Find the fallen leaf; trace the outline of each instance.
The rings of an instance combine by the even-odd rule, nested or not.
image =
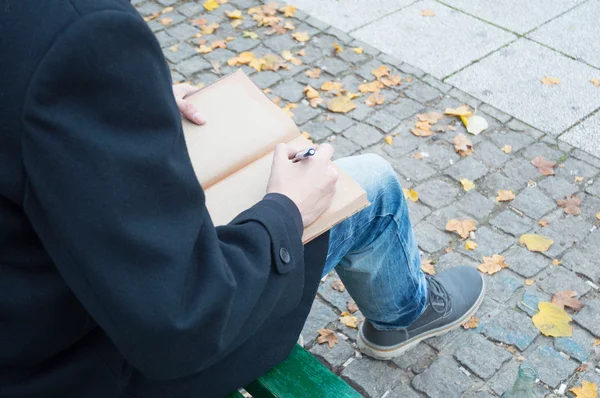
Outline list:
[[[328,91],[339,92],[343,91],[343,86],[341,82],[337,82],[327,81],[321,85],[320,89],[324,91]]]
[[[205,45],[201,45],[200,47],[196,48],[196,51],[201,54],[206,54],[211,52],[214,50],[210,47]]]
[[[271,54],[267,54],[262,58],[264,62],[262,69],[265,70],[277,71],[281,68],[286,66],[285,62],[282,58],[277,55]]]
[[[354,99],[359,97],[362,95],[359,93],[346,92],[346,96],[350,99]]]
[[[466,239],[470,237],[470,232],[476,230],[476,222],[471,219],[458,220],[456,219],[452,219],[448,221],[446,226],[446,230],[452,232],[456,232],[461,238]]]
[[[431,259],[426,259],[422,260],[421,265],[420,267],[423,272],[429,275],[435,275],[436,273],[434,266]]]
[[[225,15],[231,19],[243,19],[242,12],[241,10],[237,10],[237,9],[233,11],[227,11],[226,10]]]
[[[230,23],[233,28],[237,28],[239,26],[243,23],[243,20],[241,19],[235,19]]]
[[[144,21],[147,22],[148,22],[157,18],[160,14],[161,13],[155,12],[149,15],[144,17]]]
[[[208,0],[204,2],[203,7],[208,11],[212,11],[218,8],[219,7],[219,3],[215,0]]]
[[[533,234],[525,234],[520,236],[520,243],[526,246],[529,251],[536,252],[545,252],[551,247],[554,242],[553,240],[547,237],[541,235]]]
[[[192,25],[196,26],[200,25],[201,26],[205,26],[207,22],[208,21],[204,18],[196,18],[198,19],[193,19],[191,22]]]
[[[392,145],[393,139],[394,138],[390,135],[386,135],[384,138],[384,140],[388,145]]]
[[[576,176],[574,180],[574,182],[579,183],[583,182],[584,178],[585,177],[580,176]]]
[[[430,113],[421,114],[417,114],[417,118],[422,122],[427,122],[431,124],[432,125],[434,125],[445,116],[438,112],[428,112]]]
[[[549,225],[549,221],[545,219],[541,219],[538,221],[538,225],[540,225],[542,227],[547,227],[545,226]]]
[[[557,259],[553,259],[552,261],[552,265],[554,266],[558,266],[563,263],[562,262],[562,261]]]
[[[324,102],[324,99],[319,97],[311,99],[309,101],[311,107],[316,108],[316,107]]]
[[[346,305],[348,310],[350,314],[352,314],[358,311],[359,309],[357,305],[354,300],[351,299],[347,301]]]
[[[336,53],[339,53],[343,51],[343,46],[342,48],[339,44],[335,43],[334,42],[333,46],[335,50]]]
[[[532,284],[536,281],[533,279],[527,279],[524,281],[525,285],[529,286],[534,285]]]
[[[487,121],[483,117],[476,115],[472,115],[470,116],[460,116],[461,120],[465,126],[468,132],[476,136],[489,127]]]
[[[363,54],[364,50],[362,47],[356,47],[352,49],[354,50],[353,51],[358,54]]]
[[[553,168],[556,164],[556,162],[552,162],[545,160],[542,156],[538,156],[530,162],[533,164],[537,169],[538,167],[539,172],[545,176],[553,175],[555,174]]]
[[[376,105],[381,105],[385,102],[385,98],[382,94],[378,93],[373,93],[375,94],[371,94],[365,101],[365,104],[372,107]]]
[[[301,42],[306,42],[310,40],[310,37],[307,32],[296,32],[292,34],[292,36],[296,41]]]
[[[173,52],[177,52],[178,50],[178,48],[179,44],[176,44],[174,45],[170,47],[169,46],[169,50]]]
[[[469,251],[474,250],[478,247],[478,245],[477,243],[470,240],[467,240],[465,243],[465,250]]]
[[[562,208],[566,214],[575,215],[579,215],[581,212],[580,204],[581,206],[581,199],[576,195],[574,193],[571,197],[565,196],[565,199],[557,200],[558,206]]]
[[[358,318],[354,316],[352,316],[347,312],[342,312],[341,315],[342,315],[339,319],[342,323],[348,327],[352,328],[356,328],[358,327],[357,322],[358,322]]]
[[[415,190],[407,189],[403,189],[403,191],[405,198],[412,201],[413,202],[417,202],[419,199],[419,195]]]
[[[257,33],[248,31],[243,31],[242,33],[242,37],[247,38],[254,39],[258,39],[259,35]]]
[[[470,180],[466,179],[462,178],[464,179],[460,179],[460,183],[462,184],[463,188],[465,191],[469,191],[475,188],[475,184]]]
[[[436,127],[436,131],[442,133],[449,131],[456,131],[456,127],[452,125],[448,124],[449,125],[442,126],[438,126]]]
[[[470,139],[469,139],[462,133],[455,136],[453,140],[454,148],[457,153],[462,157],[468,156],[472,154],[474,150],[473,145]]]
[[[212,43],[210,47],[211,47],[212,50],[214,50],[218,48],[224,49],[227,48],[227,44],[226,40],[217,40]]]
[[[308,132],[304,131],[305,132],[301,132],[301,135],[307,139],[311,140],[309,139],[311,139],[311,135]]]
[[[294,30],[296,27],[293,23],[292,21],[288,20],[284,23],[283,27],[288,30]],[[304,51],[303,49],[302,51]],[[304,55],[303,53],[302,55]]]
[[[289,117],[293,118],[294,116],[292,111],[290,110],[297,107],[297,104],[293,103],[289,103],[284,107],[282,109]]]
[[[382,87],[383,89],[384,85],[379,81],[377,80],[372,82],[359,85],[358,89],[361,93],[370,92],[379,92]]]
[[[559,78],[555,78],[548,76],[545,77],[545,78],[540,81],[545,85],[556,85],[560,84],[560,80]]]
[[[426,17],[432,17],[436,15],[434,11],[431,9],[425,9],[420,11],[420,15]]]
[[[394,74],[389,77],[384,77],[380,79],[381,82],[384,86],[388,87],[392,87],[400,85],[402,83],[402,79],[403,78],[398,75]]]
[[[167,26],[174,21],[173,20],[172,18],[165,17],[160,20],[161,25],[166,26]]]
[[[574,394],[576,398],[597,398],[598,394],[598,388],[596,384],[583,380],[581,387],[574,387],[569,390]]]
[[[462,324],[462,327],[465,329],[473,329],[478,327],[479,321],[477,317],[473,316],[469,319],[469,320]]]
[[[423,153],[423,152],[418,151],[420,152],[415,152],[415,153],[412,157],[416,159],[420,160],[424,158]]]
[[[371,73],[378,79],[379,79],[384,76],[389,76],[389,75],[391,71],[386,65],[381,65],[381,66],[373,70],[372,71]]]
[[[508,145],[505,145],[501,148],[504,153],[509,154],[512,152],[512,146]]]
[[[594,78],[595,79],[591,79],[590,82],[596,87],[600,87],[600,79]]]
[[[345,96],[338,96],[327,101],[327,107],[330,111],[338,113],[346,113],[356,108],[357,104],[351,101],[349,97]]]
[[[539,312],[533,316],[532,320],[537,329],[541,331],[545,336],[562,337],[568,337],[572,336],[572,328],[569,324],[571,317],[562,309],[553,303],[543,302],[538,303]]]
[[[319,68],[316,68],[308,70],[305,73],[307,77],[317,79],[320,77],[321,71]]]
[[[213,34],[217,28],[218,29],[220,26],[220,25],[216,23],[211,23],[211,24],[203,26],[201,32],[202,34],[207,35]]]
[[[173,11],[174,9],[174,7],[170,7],[172,6],[168,7],[165,7],[161,12],[161,14],[165,14]]]
[[[279,11],[283,13],[285,17],[292,17],[295,15],[296,11],[297,10],[295,6],[291,5],[287,5],[283,7],[279,10]]]
[[[593,346],[600,346],[600,339],[596,339],[593,343]]]
[[[478,270],[482,272],[487,274],[492,275],[498,272],[504,268],[506,268],[509,266],[504,261],[504,257],[495,253],[493,256],[489,257],[483,256],[483,263],[478,266]]]
[[[434,134],[433,131],[432,131],[428,129],[422,129],[415,127],[414,127],[410,129],[413,134],[414,135],[420,137],[428,137]]]
[[[600,212],[596,213],[596,217],[599,221],[600,219]]]
[[[308,85],[304,88],[303,93],[305,94],[306,98],[311,99],[319,97],[319,92],[309,85]]]
[[[343,292],[345,291],[345,287],[342,281],[338,279],[331,284],[332,289],[337,291],[339,292]]]
[[[576,298],[577,294],[575,291],[569,290],[557,292],[552,296],[551,302],[555,304],[561,308],[568,307],[574,310],[574,311],[578,311],[582,309],[585,305],[581,301]]]
[[[446,108],[444,113],[447,115],[460,116],[471,116],[472,114],[468,105],[461,105],[460,107],[456,108]]]
[[[511,201],[516,198],[515,197],[514,193],[510,190],[499,190],[496,199],[499,202],[504,202]]]
[[[317,340],[318,344],[322,344],[327,343],[329,346],[329,348],[333,348],[338,341],[338,338],[334,331],[327,329],[322,328],[318,330],[319,336]]]

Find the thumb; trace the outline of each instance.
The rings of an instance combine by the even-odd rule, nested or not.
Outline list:
[[[201,125],[205,124],[206,122],[200,114],[192,103],[180,98],[176,98],[177,105],[179,110],[185,118],[196,124]]]

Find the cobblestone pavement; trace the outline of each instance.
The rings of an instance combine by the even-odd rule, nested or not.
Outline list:
[[[593,342],[600,337],[600,270],[595,260],[600,257],[600,234],[596,229],[600,222],[595,216],[600,210],[600,160],[472,97],[409,64],[389,56],[298,10],[289,20],[296,29],[268,36],[268,27],[259,27],[245,11],[260,4],[255,0],[233,0],[208,13],[199,2],[171,0],[136,0],[132,1],[156,35],[171,66],[174,81],[207,84],[236,69],[226,62],[243,51],[251,51],[256,57],[289,51],[303,63],[274,71],[257,71],[245,65],[241,68],[274,99],[281,98],[280,106],[293,102],[297,107],[291,109],[295,122],[317,142],[330,142],[336,147],[336,158],[361,153],[378,153],[393,165],[404,187],[416,190],[420,201],[408,204],[423,258],[433,259],[437,272],[460,264],[478,267],[482,257],[502,253],[509,267],[487,278],[488,294],[477,314],[479,325],[474,329],[462,329],[424,342],[394,361],[380,362],[356,354],[355,330],[339,322],[339,315],[347,309],[348,294],[331,288],[337,277],[333,273],[322,284],[303,333],[305,347],[367,397],[498,397],[514,380],[517,366],[524,361],[539,367],[538,396],[548,396],[564,382],[570,388],[585,380],[600,383],[600,372],[595,372],[599,356]],[[359,107],[345,114],[330,113],[323,104],[313,108],[307,102],[302,91],[307,84],[318,89],[325,81],[341,81],[345,90],[357,93],[359,84],[375,79],[371,71],[384,64],[403,79],[402,84],[381,89],[386,103],[372,107],[363,103],[368,94],[354,100]],[[531,322],[539,301],[549,301],[552,294],[565,289],[575,290],[586,306],[574,316],[573,338],[551,338],[541,335]],[[437,126],[452,125],[457,129],[420,138],[410,133],[418,113],[442,110],[465,103],[474,106],[491,126],[479,136],[468,135],[458,119],[446,116]],[[476,249],[468,252],[458,236],[445,231],[447,220],[471,218],[477,221]],[[199,17],[207,24],[220,23],[215,33],[202,36],[208,43],[233,37],[226,46],[203,55],[196,52]],[[521,233],[538,232],[556,241],[546,253],[532,253],[518,243]],[[566,215],[555,201],[574,192],[582,199],[580,216]],[[475,153],[463,158],[456,154],[451,140],[460,133],[472,139]],[[318,328],[336,329],[340,340],[332,349],[316,343]],[[537,155],[558,163],[555,176],[544,176],[530,163]],[[512,190],[516,195],[514,201],[499,203],[495,200],[498,189]],[[224,13],[242,9],[244,18],[236,29]],[[302,44],[291,37],[292,32],[308,32],[310,40]],[[476,188],[466,193],[458,180],[465,178],[474,181]],[[320,78],[307,78],[307,69],[321,68]],[[257,39],[241,37],[243,31],[258,33]],[[537,224],[540,218],[548,221],[546,228]],[[387,134],[394,138],[390,145],[383,140]],[[510,154],[500,149],[507,145],[512,147]],[[365,49],[361,55],[351,49],[357,47]],[[336,54],[333,43],[344,48]],[[326,100],[331,94],[320,92]],[[530,285],[525,284],[526,279],[535,281]]]

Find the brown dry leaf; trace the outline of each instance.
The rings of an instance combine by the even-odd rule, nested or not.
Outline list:
[[[421,137],[428,137],[434,134],[431,130],[424,130],[416,128],[412,128],[410,129],[413,134],[413,135]]]
[[[338,341],[338,338],[336,334],[332,330],[323,328],[318,330],[319,336],[317,340],[318,344],[322,344],[327,343],[329,346],[329,348],[333,348]]]
[[[147,22],[148,22],[157,18],[160,14],[161,13],[155,12],[149,15],[144,17],[144,21]]]
[[[379,81],[377,80],[372,82],[359,85],[358,89],[361,93],[370,92],[375,93],[373,92],[378,92],[385,86]]]
[[[290,30],[294,30],[296,27],[291,20],[286,20],[283,26],[285,29]],[[304,51],[303,49],[302,51]],[[303,53],[302,55],[304,55]]]
[[[559,78],[555,78],[548,76],[545,77],[545,78],[540,81],[545,85],[556,85],[560,84],[560,80]]]
[[[423,272],[429,275],[435,275],[436,273],[434,266],[431,259],[426,259],[422,260],[421,265],[420,267]]]
[[[457,108],[446,108],[444,113],[447,115],[460,116],[462,116],[467,117],[472,115],[472,113],[468,105],[464,104]]]
[[[287,5],[278,10],[283,13],[285,17],[289,18],[294,16],[297,10],[295,6],[291,5]]]
[[[237,10],[237,9],[233,11],[226,11],[225,14],[228,18],[233,19],[243,19],[242,12],[241,10]]]
[[[530,286],[534,284],[535,280],[533,279],[527,279],[524,281],[525,285]]]
[[[545,176],[553,175],[555,174],[553,168],[555,165],[556,167],[556,162],[552,162],[545,160],[542,156],[538,156],[530,162],[533,164],[537,169],[538,167],[539,172]]]
[[[571,337],[573,332],[572,327],[569,323],[572,319],[563,309],[552,303],[544,302],[540,302],[538,305],[539,312],[533,316],[532,320],[534,325],[539,330],[546,336],[559,337]]]
[[[472,154],[474,150],[471,140],[461,133],[455,136],[453,140],[454,148],[457,153],[462,157],[468,156]]]
[[[538,225],[540,225],[542,227],[547,227],[545,226],[549,225],[549,221],[545,219],[541,219],[538,221]]]
[[[421,10],[420,15],[426,17],[432,17],[436,15],[434,11],[431,9],[423,9],[425,10]]]
[[[339,319],[342,323],[348,327],[353,328],[357,328],[358,326],[357,321],[358,323],[358,318],[354,316],[352,316],[347,312],[343,312],[342,311],[341,316]]]
[[[350,314],[352,314],[358,311],[359,309],[357,305],[354,300],[351,299],[347,301],[346,305],[348,310]]]
[[[430,113],[421,114],[417,114],[417,118],[422,122],[427,122],[431,124],[432,125],[434,125],[445,116],[438,112],[428,112]]]
[[[364,51],[365,50],[361,47],[357,47],[353,48],[353,51],[358,54],[362,54]]]
[[[201,54],[206,54],[211,52],[214,50],[210,47],[205,45],[201,45],[200,47],[196,48],[196,51]]]
[[[161,12],[161,14],[165,14],[173,11],[174,9],[174,7],[168,6],[170,7],[165,7]]]
[[[373,70],[372,71],[371,73],[378,79],[379,79],[384,76],[388,76],[389,77],[391,71],[388,66],[384,65],[381,65],[381,66]]]
[[[232,21],[230,22],[232,23],[230,23],[233,28],[237,28],[239,26],[243,23],[243,20],[241,19],[236,19]]]
[[[420,122],[415,122],[415,127],[422,130],[430,130],[431,128],[431,126],[429,122],[425,121],[418,121]]]
[[[418,151],[420,152],[415,152],[415,153],[412,157],[416,159],[420,160],[424,158],[423,153],[423,152]]]
[[[384,140],[388,145],[392,145],[393,139],[394,138],[390,135],[386,135],[384,138]]]
[[[592,79],[589,81],[596,87],[600,87],[600,79],[596,78]]]
[[[323,103],[324,103],[324,99],[319,97],[311,99],[309,101],[311,107],[315,108],[319,105]]]
[[[204,2],[203,7],[208,11],[212,11],[218,8],[219,7],[219,3],[215,0],[208,0]]]
[[[334,42],[333,46],[335,50],[336,53],[339,53],[343,51],[343,46],[342,48],[339,44],[335,43]]]
[[[515,198],[515,194],[510,190],[499,190],[496,199],[499,202],[504,202],[511,201]]]
[[[343,86],[341,82],[339,82],[325,81],[320,88],[321,90],[326,91],[331,91],[336,93],[339,92],[343,91]]]
[[[565,196],[565,199],[557,200],[557,204],[562,208],[566,214],[574,215],[575,216],[581,214],[581,209],[580,207],[581,203],[581,199],[576,195],[574,193],[571,197]]]
[[[512,152],[512,146],[508,145],[505,145],[501,148],[504,153],[509,154]]]
[[[310,40],[310,37],[307,32],[296,32],[292,34],[292,36],[296,41],[301,42],[306,42]]]
[[[460,182],[463,187],[464,190],[468,192],[474,188],[475,188],[475,184],[472,181],[465,178],[461,179],[460,178]]]
[[[193,19],[191,22],[192,25],[196,26],[200,25],[201,26],[205,26],[207,22],[208,21],[204,18],[196,18],[198,19]]]
[[[279,97],[277,97],[273,99],[272,102],[279,106],[281,106],[281,98]]]
[[[483,273],[488,273],[486,274],[492,275],[498,272],[504,268],[506,268],[509,266],[504,261],[504,257],[495,253],[493,256],[489,257],[483,256],[483,263],[479,265],[478,269]]]
[[[346,92],[346,96],[351,99],[353,99],[357,98],[361,96],[361,94],[359,93]]]
[[[593,346],[600,346],[600,339],[596,339],[593,343]]]
[[[412,201],[413,202],[417,202],[419,199],[419,195],[415,190],[409,189],[404,188],[403,191],[404,197],[407,199]]]
[[[403,78],[398,75],[394,74],[389,77],[384,77],[380,79],[381,83],[387,87],[392,87],[400,85],[402,83],[402,79]]]
[[[303,49],[298,51],[297,50],[296,55],[301,56],[305,56],[306,54],[306,53],[305,49]]]
[[[576,398],[597,398],[598,394],[598,388],[597,384],[583,380],[581,387],[574,387],[569,390],[574,394]]]
[[[303,93],[305,94],[306,98],[311,99],[319,97],[319,92],[309,85],[308,85],[304,88]]]
[[[478,327],[478,325],[479,321],[477,317],[473,316],[461,326],[465,329],[473,329]]]
[[[452,232],[456,232],[461,238],[466,239],[470,237],[470,232],[476,230],[476,222],[471,219],[458,220],[456,219],[452,219],[448,221],[446,226],[446,230]]]
[[[372,107],[378,105],[382,105],[385,101],[385,97],[381,94],[379,92],[377,93],[372,94],[366,99],[365,104]]]
[[[224,49],[227,48],[227,44],[226,40],[218,40],[214,42],[210,46],[212,50],[214,50],[218,48]]]
[[[558,266],[563,263],[562,262],[562,261],[557,259],[553,259],[552,261],[552,265],[554,266]]]
[[[551,247],[554,242],[553,240],[547,237],[541,235],[533,234],[525,234],[520,236],[520,243],[526,246],[529,251],[536,252],[545,252]]]
[[[582,309],[585,305],[581,301],[576,298],[577,294],[575,291],[569,290],[557,292],[552,296],[551,302],[555,304],[561,308],[568,307],[574,310],[574,311],[578,311]]]
[[[215,23],[211,23],[211,24],[203,26],[201,32],[204,35],[209,35],[214,33],[216,29],[217,29],[221,26],[219,24]]]
[[[465,243],[465,250],[469,251],[474,250],[478,247],[478,245],[477,243],[470,240],[467,240]]]
[[[169,46],[169,50],[173,52],[177,52],[178,50],[178,48],[179,44],[176,44],[174,45],[170,47]]]
[[[172,18],[164,17],[166,18],[161,18],[160,22],[162,26],[167,26],[174,21],[173,20]]]
[[[356,108],[357,104],[351,101],[349,97],[345,96],[338,96],[327,101],[327,107],[330,111],[338,113],[346,113]]]
[[[320,77],[321,71],[319,68],[316,68],[308,70],[305,73],[307,77],[317,79]]]
[[[338,279],[331,284],[332,289],[337,291],[339,292],[343,292],[345,291],[345,287],[342,281]]]
[[[284,60],[280,57],[277,55],[272,54],[268,54],[263,57],[264,63],[263,67],[261,68],[264,70],[271,70],[276,72],[277,71],[281,68],[285,68],[286,65]]]
[[[443,133],[449,131],[455,131],[456,129],[457,128],[453,125],[447,124],[449,125],[441,126],[437,126],[435,130],[438,132]]]

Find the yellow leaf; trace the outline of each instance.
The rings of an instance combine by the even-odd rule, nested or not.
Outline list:
[[[309,70],[308,69],[305,73],[307,77],[316,79],[320,77],[321,70],[317,68]]]
[[[296,32],[292,34],[292,36],[296,41],[301,42],[306,42],[310,40],[310,37],[307,32]]]
[[[149,15],[144,17],[144,21],[147,22],[148,22],[157,18],[160,14],[157,12],[155,12]]]
[[[464,239],[468,238],[471,232],[476,230],[476,222],[471,219],[458,220],[456,219],[452,219],[448,221],[446,226],[446,230],[451,232],[455,232]]]
[[[243,31],[242,35],[244,38],[257,39],[259,37],[257,33],[248,31]]]
[[[438,112],[428,112],[430,113],[421,114],[417,114],[417,118],[422,122],[426,122],[432,125],[434,125],[445,116]]]
[[[315,108],[320,104],[324,102],[323,98],[317,97],[309,100],[310,104],[311,107]]]
[[[529,286],[534,285],[532,284],[536,281],[533,279],[527,279],[524,281],[525,285]]]
[[[460,107],[456,108],[446,108],[444,113],[447,115],[460,116],[471,116],[472,114],[468,105],[461,105]]]
[[[431,259],[424,259],[422,262],[420,267],[423,272],[429,275],[435,275],[436,273],[434,266]]]
[[[560,80],[561,79],[548,76],[545,77],[545,78],[540,81],[545,85],[556,85],[560,84]]]
[[[498,272],[502,269],[509,267],[504,261],[504,257],[495,253],[493,256],[489,257],[483,256],[483,263],[478,266],[478,270],[482,272],[487,274],[492,275]]]
[[[496,199],[499,202],[503,202],[512,201],[515,197],[514,193],[510,190],[499,190]]]
[[[477,317],[473,316],[461,326],[465,329],[470,329],[477,328],[478,326],[479,321]]]
[[[335,50],[336,53],[339,53],[343,51],[343,46],[342,48],[339,44],[335,43],[334,42],[333,46]]]
[[[201,45],[200,47],[196,49],[197,52],[201,54],[206,54],[211,52],[214,50],[210,47],[205,45]]]
[[[216,23],[211,23],[211,24],[203,26],[202,29],[202,34],[208,35],[213,34],[216,29],[220,27],[220,25]]]
[[[512,151],[512,146],[508,145],[504,145],[502,148],[502,151],[507,154],[510,154]]]
[[[393,141],[393,137],[390,135],[388,135],[384,137],[384,141],[389,145],[391,145]]]
[[[389,75],[391,71],[386,65],[383,65],[379,67],[373,70],[372,69],[372,74],[378,79],[379,79],[384,76],[389,76]]]
[[[478,247],[478,245],[477,243],[470,240],[467,240],[465,244],[465,250],[469,251],[472,250],[473,250]]]
[[[580,176],[576,176],[574,180],[574,182],[579,183],[583,182],[584,178],[585,177]]]
[[[414,190],[407,189],[403,189],[403,191],[405,198],[412,201],[413,202],[417,202],[419,199],[419,194]]]
[[[343,90],[343,86],[341,82],[339,82],[325,81],[320,88],[321,90],[326,91],[332,91],[336,92],[341,91]]]
[[[348,315],[343,315],[345,314],[349,314],[348,312],[344,312],[340,315],[342,315],[339,319],[342,323],[348,327],[352,328],[356,328],[358,327],[357,322],[358,322],[358,318],[354,316]]]
[[[381,83],[387,87],[391,87],[400,85],[402,82],[402,78],[398,75],[394,74],[389,77],[384,77],[380,79]]]
[[[570,391],[574,394],[576,398],[597,398],[598,394],[598,388],[596,384],[583,380],[581,387],[573,387]]]
[[[208,11],[212,11],[218,8],[219,7],[219,3],[215,0],[207,0],[203,5],[204,8]]]
[[[163,14],[165,14],[173,11],[174,9],[174,7],[166,7],[160,12]]]
[[[292,21],[288,20],[284,23],[283,27],[288,30],[294,30],[296,28]]]
[[[425,10],[421,10],[420,15],[426,17],[431,17],[435,16],[435,12],[431,9],[423,9]]]
[[[358,54],[362,54],[364,51],[365,50],[361,47],[357,47],[353,48],[353,51]]]
[[[558,266],[563,262],[557,259],[553,259],[552,261],[552,265],[554,266]]]
[[[465,179],[464,178],[460,180],[460,182],[462,185],[465,191],[469,191],[474,188],[475,188],[475,185],[471,180]]]
[[[169,50],[173,52],[177,52],[178,50],[178,48],[179,44],[176,44],[174,45],[170,47],[169,46]]]
[[[303,92],[308,99],[311,99],[319,97],[319,92],[309,85],[308,85],[304,88]]]
[[[172,24],[173,19],[171,18],[165,17],[160,20],[161,25],[166,26],[168,26],[171,22]]]
[[[279,11],[283,13],[285,17],[292,17],[295,15],[296,11],[297,10],[295,6],[291,5],[287,5],[283,7],[282,7]]]
[[[331,348],[338,342],[338,337],[332,330],[323,328],[318,330],[319,335],[318,340],[318,344],[322,344],[326,343],[330,346],[328,347]]]
[[[346,113],[356,108],[357,104],[351,101],[349,97],[345,96],[340,96],[333,98],[329,99],[327,103],[327,108],[331,111],[337,113]]]
[[[376,80],[372,82],[364,84],[359,85],[358,89],[361,93],[370,92],[376,92],[380,91],[380,89],[384,87],[383,83],[380,83],[382,82]]]
[[[346,95],[348,98],[353,99],[357,98],[361,96],[361,94],[357,93],[347,92]]]
[[[565,311],[555,304],[546,302],[538,303],[539,312],[533,316],[532,320],[537,329],[541,331],[545,336],[560,337],[568,337],[572,336],[572,328],[569,324],[571,318]]]
[[[596,79],[591,79],[590,82],[596,87],[600,87],[600,79],[594,78]]]
[[[600,219],[600,212],[596,213],[596,217],[599,221]]]
[[[542,219],[538,220],[538,225],[540,225],[542,227],[547,227],[545,226],[549,225],[549,221],[545,219]]]
[[[520,236],[520,243],[526,245],[527,249],[533,252],[545,252],[551,247],[554,242],[553,240],[547,237],[541,235],[533,234],[525,234]]]
[[[593,346],[600,346],[600,339],[596,339],[593,343]]]
[[[301,132],[301,135],[305,137],[305,138],[310,140],[311,139],[311,135],[308,132],[304,131],[305,132]]]
[[[366,99],[365,104],[372,107],[372,106],[379,105],[383,104],[385,101],[385,97],[381,94],[378,92],[373,94],[372,94]]]
[[[231,19],[243,19],[242,12],[241,10],[237,10],[237,9],[233,11],[227,11],[226,10],[225,15]]]
[[[460,116],[461,120],[465,126],[468,132],[474,135],[478,135],[484,130],[488,128],[488,123],[483,117],[476,115],[469,116]]]
[[[231,21],[231,25],[233,28],[237,28],[239,26],[243,23],[243,20],[241,19],[233,19],[235,20]]]

